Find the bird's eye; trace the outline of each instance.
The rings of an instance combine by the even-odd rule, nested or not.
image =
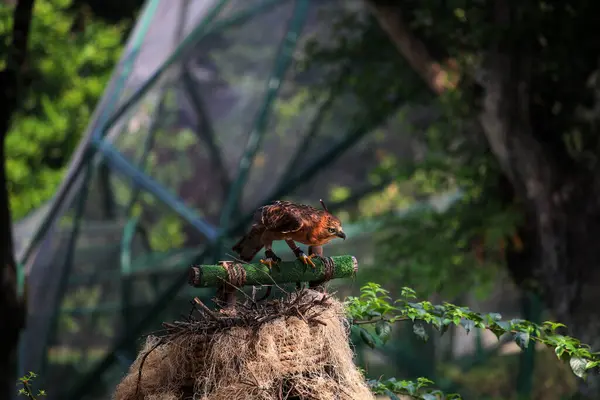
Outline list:
[[[335,233],[336,231],[336,229],[334,228],[328,228],[328,232],[331,233]]]

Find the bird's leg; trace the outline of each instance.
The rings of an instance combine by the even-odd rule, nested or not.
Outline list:
[[[321,246],[309,246],[308,249],[309,257],[317,257],[322,258],[323,256],[323,247]]]
[[[290,248],[298,259],[306,265],[310,265],[313,270],[317,267],[316,266],[312,260],[312,256],[306,256],[302,250],[298,247],[294,241],[290,239],[286,239],[285,241]]]
[[[263,241],[265,249],[265,259],[261,259],[259,263],[266,265],[269,269],[269,271],[272,271],[272,268],[282,261],[272,250],[272,240],[268,237],[264,237],[267,235],[263,233]]]
[[[323,256],[323,247],[321,246],[309,246],[308,249],[309,258],[314,259],[314,258],[321,259],[322,262]]]
[[[273,267],[277,267],[279,270],[278,263],[282,261],[272,250],[273,249],[267,249],[265,252],[265,259],[261,259],[260,262],[261,264],[266,265],[269,269],[269,271],[272,271]]]
[[[301,249],[296,245],[294,241],[290,239],[286,239],[285,241],[286,243],[290,248],[293,252],[296,257],[303,260],[305,259],[301,256],[305,257]],[[296,290],[300,290],[302,289],[302,285],[300,281],[296,282]],[[306,261],[304,264],[306,265]]]

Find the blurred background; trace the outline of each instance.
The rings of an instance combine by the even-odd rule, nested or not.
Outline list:
[[[228,259],[231,245],[248,226],[253,210],[269,201],[282,198],[317,206],[321,197],[343,221],[349,240],[325,246],[325,255],[353,254],[360,263],[356,279],[331,282],[339,298],[357,294],[364,282],[377,281],[397,297],[402,286],[414,287],[421,299],[466,305],[478,311],[499,312],[506,319],[522,317],[537,322],[569,316],[573,307],[557,313],[561,299],[548,298],[547,288],[563,281],[563,268],[544,269],[536,229],[514,176],[498,156],[500,152],[471,118],[484,101],[476,101],[477,85],[470,79],[455,80],[449,72],[437,91],[424,79],[417,60],[404,55],[397,33],[386,24],[393,2],[345,0],[36,0],[31,30],[27,90],[6,139],[6,166],[20,289],[27,296],[28,312],[19,347],[19,372],[35,371],[50,399],[107,399],[136,356],[142,336],[187,312],[193,295],[209,300],[215,292],[186,286],[188,265]],[[431,379],[445,392],[460,392],[465,399],[568,399],[578,391],[575,378],[550,350],[532,347],[524,353],[513,343],[476,329],[469,334],[453,328],[443,337],[431,331],[427,344],[414,337],[412,324],[398,324],[385,348],[372,349],[355,339],[356,360],[370,378]],[[478,58],[476,37],[487,26],[484,2],[405,2],[403,6],[412,31],[420,33],[436,58],[450,60],[448,70],[466,68]],[[597,69],[598,47],[590,61],[584,60],[566,72],[550,60],[542,78],[554,82],[551,90],[535,86],[539,109],[561,108],[574,115],[576,107],[556,101],[559,82],[575,91],[589,84],[585,68]],[[586,14],[572,1],[573,13],[534,1],[532,30],[549,42],[558,60],[570,45],[567,38],[558,42],[547,32],[562,31],[544,20],[560,13],[571,29],[590,29],[590,23],[572,22]],[[573,148],[586,161],[587,130],[549,123],[541,131],[553,145]],[[9,35],[15,0],[0,4],[0,33]],[[574,317],[568,321],[585,333],[598,332]],[[561,112],[537,113],[535,117],[549,121]],[[554,139],[557,130],[585,135]],[[582,272],[574,280],[596,282]],[[509,157],[526,174],[526,166]],[[595,265],[593,257],[579,263]],[[586,221],[596,224],[597,212]],[[283,247],[278,255],[292,257]],[[571,258],[563,264],[574,270]]]

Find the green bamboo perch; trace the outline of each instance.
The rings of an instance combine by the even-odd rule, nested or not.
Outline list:
[[[359,268],[355,256],[345,255],[340,256],[320,258],[316,257],[312,259],[315,265],[314,271],[310,266],[305,265],[299,260],[282,262],[270,272],[266,266],[259,263],[245,264],[229,261],[221,262],[217,265],[203,265],[190,267],[188,283],[194,287],[218,287],[226,283],[236,287],[256,285],[264,285],[303,282],[320,282],[332,279],[353,277]]]

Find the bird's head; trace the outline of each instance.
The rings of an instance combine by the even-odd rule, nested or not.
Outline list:
[[[321,199],[321,203],[325,211],[323,224],[324,230],[321,235],[323,240],[329,241],[333,239],[338,238],[346,239],[346,235],[343,230],[342,224],[340,219],[330,213],[325,204]]]
[[[332,215],[328,215],[326,218],[326,233],[330,240],[337,237],[341,238],[345,240],[346,239],[346,235],[343,230],[341,222],[338,218]]]

